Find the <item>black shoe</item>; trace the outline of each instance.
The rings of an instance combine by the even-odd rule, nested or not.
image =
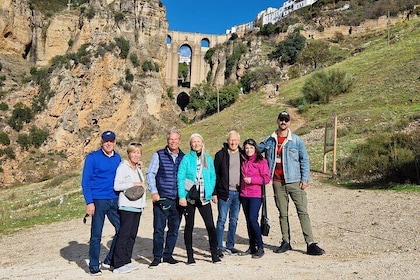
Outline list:
[[[229,250],[232,255],[234,255],[242,253],[243,252],[235,248],[231,248],[226,250]]]
[[[171,257],[165,258],[163,258],[163,261],[164,263],[175,264],[179,263],[179,261],[174,259],[172,256]]]
[[[89,268],[90,272],[90,275],[94,276],[98,276],[102,275],[102,273],[100,269],[99,270],[99,266],[97,266]]]
[[[310,255],[322,255],[326,252],[324,250],[317,245],[317,243],[311,243],[311,244],[307,246],[307,254]]]
[[[251,254],[255,254],[257,250],[254,248],[248,248],[246,251],[242,252],[239,253],[240,256],[245,256]]]
[[[193,257],[189,257],[187,261],[187,265],[195,266],[196,264],[196,262],[194,258]]]
[[[148,268],[153,269],[157,267],[159,265],[161,261],[159,259],[155,259],[151,262],[153,263],[150,263]]]
[[[292,250],[292,248],[289,242],[284,241],[283,240],[280,246],[281,247],[276,248],[274,251],[274,253],[281,253],[285,252],[289,250]]]
[[[224,256],[223,250],[221,249],[217,249],[217,255],[219,258],[223,258]]]
[[[252,258],[257,259],[262,257],[265,253],[263,248],[259,248],[256,253],[255,252],[252,256]]]
[[[221,259],[217,256],[216,257],[212,257],[212,262],[215,264],[220,264],[221,263]]]

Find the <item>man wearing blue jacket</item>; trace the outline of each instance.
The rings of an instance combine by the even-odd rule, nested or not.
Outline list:
[[[304,143],[302,139],[290,131],[290,116],[285,110],[278,115],[277,121],[278,129],[259,144],[258,148],[264,153],[269,165],[271,173],[276,206],[279,212],[282,241],[280,247],[274,250],[275,253],[282,253],[292,249],[290,242],[290,230],[288,214],[289,195],[296,207],[302,230],[307,246],[307,254],[312,255],[321,255],[326,252],[314,242],[311,224],[307,209],[307,198],[305,190],[308,186],[310,171],[309,157]]]
[[[116,142],[116,136],[114,132],[110,131],[104,131],[101,136],[101,148],[88,154],[85,159],[82,176],[82,180],[81,184],[84,197],[86,204],[86,214],[92,217],[91,230],[91,234],[89,246],[89,269],[91,275],[97,276],[102,274],[99,261],[101,245],[101,240],[105,217],[106,215],[115,229],[115,235],[112,241],[109,252],[102,265],[104,267],[109,269],[112,265],[112,258],[116,239],[120,224],[118,212],[118,195],[114,190],[114,180],[117,168],[121,161],[121,156],[114,150]]]

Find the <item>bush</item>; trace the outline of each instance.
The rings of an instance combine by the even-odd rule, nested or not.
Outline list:
[[[300,51],[305,47],[306,38],[297,31],[289,34],[284,41],[282,41],[277,45],[275,50],[267,56],[271,59],[280,59],[282,64],[286,63],[292,65],[296,62],[297,56]]]
[[[129,69],[126,69],[125,72],[125,80],[128,82],[132,82],[134,80],[134,76]]]
[[[25,134],[19,134],[16,142],[20,145],[22,149],[27,150],[28,150],[31,144],[31,142],[30,138],[28,134],[24,133]]]
[[[139,65],[139,60],[137,54],[133,53],[131,53],[129,57],[129,58],[132,63],[134,67],[138,67],[140,64]]]
[[[309,103],[314,103],[325,104],[329,103],[331,97],[350,92],[353,83],[352,79],[346,77],[346,73],[342,71],[338,70],[333,70],[328,72],[324,71],[320,71],[313,73],[311,77],[306,81],[302,88],[302,92],[305,100]]]
[[[270,83],[270,82],[278,77],[278,74],[275,69],[271,67],[266,66],[247,71],[245,72],[240,81],[244,91],[246,93],[257,90],[266,84]]]
[[[3,111],[7,111],[9,108],[8,104],[7,104],[3,102],[1,103],[0,104],[0,110]]]
[[[47,129],[40,129],[35,126],[32,126],[29,131],[30,132],[29,136],[31,140],[31,144],[36,148],[39,148],[47,139],[49,134]]]
[[[152,60],[144,60],[142,64],[142,68],[144,72],[159,72],[160,69],[158,64],[153,62]]]
[[[288,73],[289,79],[292,79],[299,78],[301,75],[299,67],[295,66],[293,66],[288,69]]]
[[[187,106],[188,109],[192,109],[196,111],[204,110],[204,116],[208,116],[217,113],[218,103],[218,94],[219,96],[219,110],[221,111],[228,107],[236,101],[239,95],[239,88],[236,84],[227,85],[223,87],[218,91],[207,84],[201,84],[196,87],[193,87],[190,92],[190,102]]]
[[[232,54],[227,57],[226,62],[225,78],[228,79],[230,76],[234,67],[239,60],[243,53],[244,54],[247,50],[247,46],[245,45],[241,42],[237,43],[234,43]]]
[[[120,48],[120,55],[119,55],[121,58],[125,59],[128,57],[129,49],[130,51],[130,46],[129,41],[122,37],[116,37],[114,39],[118,48]]]
[[[11,116],[8,121],[8,123],[14,130],[19,131],[23,128],[23,123],[29,123],[31,120],[33,116],[30,108],[19,102],[15,105]]]
[[[6,145],[6,146],[10,144],[10,140],[7,133],[0,131],[0,144],[2,145]]]
[[[396,133],[392,134],[386,133],[373,136],[367,139],[365,143],[358,146],[352,151],[350,156],[342,159],[338,161],[337,167],[339,177],[344,180],[354,180],[366,183],[379,182],[377,181],[385,182],[406,183],[408,182],[413,183],[417,182],[417,175],[415,157],[420,154],[420,131],[414,131],[410,133]]]

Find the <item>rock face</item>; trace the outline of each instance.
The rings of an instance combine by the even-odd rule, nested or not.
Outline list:
[[[71,170],[79,171],[85,154],[99,147],[101,131],[108,129],[114,130],[122,146],[132,140],[144,140],[171,126],[181,125],[176,115],[178,109],[173,101],[163,97],[166,93],[163,76],[166,57],[166,36],[168,27],[165,9],[159,1],[147,0],[117,1],[95,0],[81,7],[73,7],[47,17],[29,5],[29,0],[2,0],[0,4],[0,59],[4,60],[6,56],[12,56],[24,65],[38,68],[49,67],[49,98],[44,98],[45,108],[36,114],[33,122],[24,125],[23,129],[17,133],[7,125],[13,106],[20,101],[30,108],[34,99],[39,98],[45,89],[33,82],[13,87],[1,100],[9,105],[9,110],[3,114],[0,123],[0,130],[8,132],[15,155],[15,159],[0,157],[0,163],[3,171],[0,180],[0,185],[6,186],[16,182],[28,182],[51,177]],[[37,157],[16,144],[18,134],[27,133],[32,125],[49,131],[48,141],[36,153],[63,156]],[[145,61],[155,66],[153,71],[145,71],[142,65]],[[13,71],[9,68],[2,71],[11,75]],[[20,70],[29,76],[29,68]],[[52,58],[56,59],[52,66],[51,62]],[[2,63],[4,68],[8,68],[6,63]],[[28,163],[28,158],[34,161]]]

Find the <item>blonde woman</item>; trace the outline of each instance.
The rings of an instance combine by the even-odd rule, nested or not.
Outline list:
[[[177,177],[179,202],[180,206],[185,207],[185,217],[186,221],[184,233],[184,239],[188,257],[187,264],[192,265],[196,264],[193,253],[192,239],[193,233],[195,213],[196,209],[198,209],[206,227],[209,238],[210,249],[213,263],[220,263],[221,259],[217,253],[217,240],[211,205],[211,201],[217,202],[217,197],[215,191],[215,185],[216,177],[213,159],[209,155],[205,153],[203,137],[197,133],[191,135],[189,143],[191,148],[189,153],[184,156],[180,164]],[[193,183],[198,191],[197,198],[191,199],[192,190],[185,183],[189,181]]]
[[[139,267],[131,262],[131,258],[133,249],[137,235],[141,215],[146,204],[146,197],[145,193],[141,198],[133,201],[128,199],[124,193],[124,190],[134,186],[140,187],[146,189],[145,180],[139,163],[142,153],[142,143],[130,143],[127,148],[128,159],[121,162],[117,169],[114,184],[114,190],[120,193],[118,201],[120,218],[120,230],[117,239],[114,252],[114,273],[119,274],[128,273],[138,268]]]

